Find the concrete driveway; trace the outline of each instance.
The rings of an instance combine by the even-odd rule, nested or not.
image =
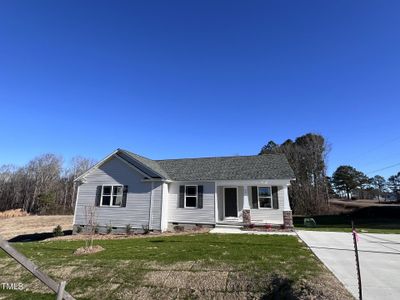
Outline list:
[[[359,252],[362,283],[363,299],[400,299],[400,234],[365,234],[359,234]],[[358,300],[358,291],[356,267],[352,236],[350,233],[323,232],[311,231],[297,231],[299,236],[311,249],[316,255],[335,275]]]

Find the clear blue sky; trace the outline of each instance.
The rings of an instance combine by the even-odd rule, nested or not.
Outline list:
[[[309,132],[323,133],[332,147],[328,161],[330,174],[339,164],[350,164],[365,172],[400,163],[400,1],[214,1],[2,1],[0,9],[0,124],[1,128],[0,163],[24,164],[36,155],[51,152],[63,155],[67,160],[77,154],[99,159],[119,147],[156,159],[162,158],[256,154],[269,139],[279,143]],[[386,176],[400,171],[399,166],[379,172]]]

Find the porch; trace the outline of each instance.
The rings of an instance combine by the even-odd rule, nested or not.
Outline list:
[[[235,226],[240,227],[246,224],[254,224],[258,225],[265,224],[271,224],[278,225],[285,224],[285,215],[291,214],[291,212],[288,195],[288,186],[290,182],[286,180],[254,180],[252,181],[228,181],[215,183],[215,223],[219,226]]]

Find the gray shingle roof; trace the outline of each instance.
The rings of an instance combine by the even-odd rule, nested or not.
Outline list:
[[[120,151],[126,154],[136,160],[143,165],[154,172],[160,175],[161,177],[169,179],[169,175],[161,168],[157,161],[153,160],[150,159],[139,155],[126,150],[119,149],[119,151]]]
[[[171,159],[163,160],[152,160],[125,150],[121,150],[148,168],[159,174],[164,178],[177,181],[223,180],[241,180],[264,179],[294,179],[294,174],[286,158],[283,154],[271,154],[251,156],[216,157],[200,158]]]
[[[294,178],[293,172],[289,165],[285,156],[278,154],[267,154],[269,155],[245,156],[223,157],[200,158],[188,159],[158,160],[159,165],[165,170],[172,180],[180,181],[211,180],[240,180],[263,179],[290,179]]]

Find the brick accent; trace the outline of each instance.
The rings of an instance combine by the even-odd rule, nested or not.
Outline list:
[[[245,209],[242,211],[243,223],[246,224],[250,224],[251,222],[251,216],[250,209]]]
[[[286,228],[293,228],[293,222],[292,211],[283,211],[283,215],[284,225]]]

